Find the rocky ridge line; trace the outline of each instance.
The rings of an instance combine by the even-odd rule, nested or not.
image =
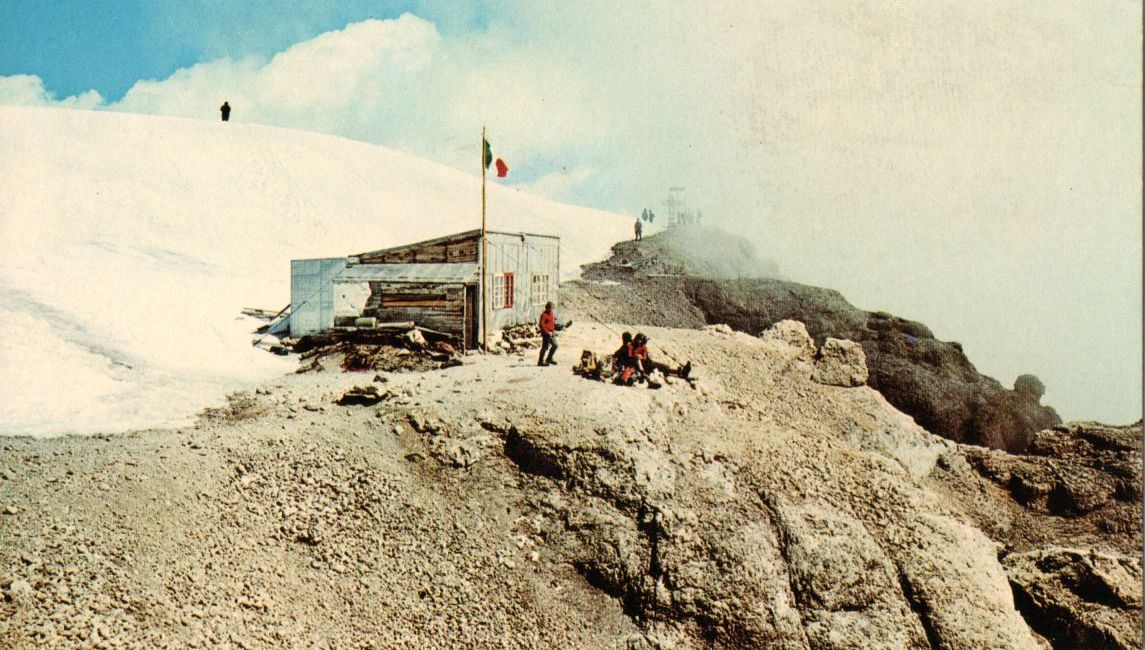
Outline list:
[[[611,258],[584,266],[581,280],[565,284],[566,308],[582,319],[675,327],[698,327],[708,324],[727,324],[736,330],[755,335],[784,320],[802,321],[818,346],[830,338],[858,342],[865,353],[868,370],[867,384],[882,393],[895,407],[913,417],[923,428],[954,441],[1016,452],[1025,451],[1035,433],[1062,423],[1055,410],[1038,402],[1046,389],[1034,375],[1019,376],[1012,390],[979,373],[956,342],[938,341],[927,326],[882,312],[870,312],[853,307],[839,292],[774,278],[778,272],[758,259],[747,241],[713,229],[692,226],[668,230],[635,242],[623,242],[613,247]],[[733,260],[712,272],[712,258]],[[712,241],[692,247],[678,245],[683,241]]]

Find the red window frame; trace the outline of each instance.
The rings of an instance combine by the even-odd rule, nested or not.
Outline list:
[[[505,309],[512,308],[514,304],[514,275],[510,272],[505,272],[501,274],[493,277],[493,309]]]
[[[510,272],[507,272],[502,275],[504,284],[503,293],[503,301],[502,308],[512,308],[514,304],[514,274]]]

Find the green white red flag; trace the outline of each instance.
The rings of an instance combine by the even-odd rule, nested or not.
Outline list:
[[[483,141],[484,147],[483,160],[485,168],[488,169],[494,162],[494,158],[492,153],[491,146],[487,139]],[[497,175],[499,177],[506,177],[509,169],[507,164],[502,159],[498,158],[495,160]]]

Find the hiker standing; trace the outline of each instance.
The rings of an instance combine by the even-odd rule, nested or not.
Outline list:
[[[541,331],[542,343],[538,360],[538,366],[556,365],[553,358],[557,349],[555,338],[555,333],[557,329],[557,325],[552,302],[547,302],[544,310],[539,319],[539,326]]]
[[[229,121],[231,109],[228,102],[224,100],[224,104],[220,107],[221,117],[223,122]]]
[[[641,222],[638,218],[635,222],[634,230],[635,232],[635,240],[639,242],[642,238],[642,226]]]

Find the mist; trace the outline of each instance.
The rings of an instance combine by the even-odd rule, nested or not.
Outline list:
[[[1126,422],[1141,418],[1141,212],[1141,3],[1134,2],[917,3],[904,0],[622,4],[588,1],[574,5],[519,2],[493,6],[491,20],[474,27],[432,7],[395,19],[365,20],[299,42],[272,56],[219,56],[155,80],[142,80],[119,98],[90,93],[57,99],[33,74],[0,79],[0,103],[51,103],[214,119],[224,97],[236,108],[232,119],[308,129],[391,146],[477,174],[479,131],[486,125],[495,151],[512,169],[506,185],[559,200],[632,215],[650,207],[661,215],[668,186],[682,186],[707,223],[746,237],[791,280],[837,289],[859,308],[886,311],[927,324],[940,339],[959,341],[977,368],[1008,386],[1019,373],[1036,373],[1048,387],[1044,399],[1066,418]]]
[[[858,308],[887,311],[928,324],[940,339],[959,341],[978,370],[1010,387],[1018,374],[1036,373],[1048,387],[1043,400],[1069,419],[1133,422],[1141,417],[1141,6],[1128,3],[1090,7],[1082,3],[918,6],[914,3],[859,4],[846,11],[829,2],[798,6],[745,8],[729,21],[692,16],[676,35],[681,54],[657,53],[670,64],[641,72],[686,81],[664,96],[691,109],[674,117],[696,121],[667,127],[679,137],[633,159],[685,162],[650,173],[634,164],[621,178],[663,178],[688,188],[689,205],[703,210],[707,222],[744,235],[791,280],[838,289]],[[722,45],[702,54],[688,46],[696,39]],[[662,126],[673,118],[658,119],[647,110],[640,117]],[[662,186],[647,193],[654,201],[668,194]]]

